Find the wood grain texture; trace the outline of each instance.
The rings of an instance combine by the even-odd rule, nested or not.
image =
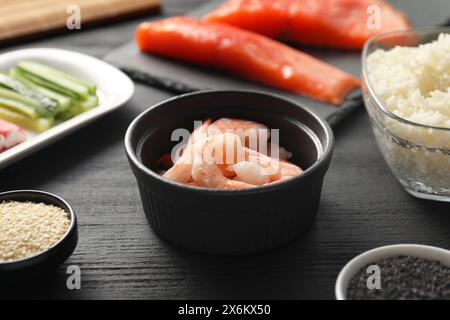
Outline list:
[[[160,0],[136,0],[132,1],[114,0],[17,0],[13,1],[7,0],[0,1],[0,42],[5,42],[46,33],[53,31],[67,29],[67,20],[71,12],[67,11],[70,6],[77,6],[80,8],[81,22],[83,26],[90,25],[101,22],[116,20],[126,17],[141,15],[144,13],[154,11],[160,6]]]
[[[400,243],[420,243],[450,248],[450,205],[418,200],[406,194],[388,169],[376,145],[367,116],[362,109],[349,117],[335,131],[337,145],[333,161],[325,182],[322,200],[317,220],[311,230],[293,243],[267,253],[242,257],[219,257],[196,254],[173,247],[162,240],[151,231],[144,217],[136,184],[125,157],[123,139],[126,128],[136,115],[153,104],[169,97],[170,93],[139,85],[132,101],[123,108],[64,140],[0,172],[0,191],[19,189],[38,189],[57,193],[69,201],[78,214],[80,239],[77,249],[68,261],[56,273],[29,281],[0,284],[0,298],[74,298],[197,299],[238,298],[309,299],[334,299],[334,282],[339,271],[348,260],[365,250],[382,245]],[[81,51],[100,57],[129,40],[138,21],[133,21],[31,43],[26,46],[50,46]],[[66,267],[72,263],[82,268],[82,290],[72,292],[66,288]],[[178,13],[203,1],[172,0],[167,2],[165,14]]]

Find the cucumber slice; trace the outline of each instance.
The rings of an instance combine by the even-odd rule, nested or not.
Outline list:
[[[87,100],[81,101],[77,101],[73,104],[75,104],[75,106],[79,106],[83,111],[84,112],[89,110],[97,106],[99,102],[99,100],[98,96],[94,95],[90,95]]]
[[[45,65],[38,63],[30,61],[23,61],[19,63],[19,67],[29,72],[41,77],[40,74],[53,75],[56,77],[65,79],[72,82],[82,85],[88,88],[90,94],[95,94],[97,89],[95,85],[86,81],[80,79],[67,73],[61,71]]]
[[[14,68],[9,71],[9,75],[13,78],[23,83],[31,89],[57,102],[58,103],[57,112],[62,112],[70,108],[72,102],[70,97],[64,95],[48,89],[47,88],[34,83],[22,75],[20,71],[16,68]]]
[[[53,91],[57,92],[75,99],[81,99],[85,97],[81,97],[76,93],[58,85],[52,82],[46,81],[46,80],[36,76],[23,70],[19,68],[17,68],[21,75],[22,76],[36,84],[47,88]]]
[[[0,84],[20,94],[20,95],[35,101],[39,103],[43,107],[49,111],[50,113],[55,114],[59,103],[43,95],[38,92],[32,90],[24,84],[20,82],[5,74],[0,73]]]
[[[12,90],[3,88],[0,88],[0,97],[8,99],[15,100],[22,103],[34,108],[42,107],[38,102],[29,98],[23,96]]]
[[[95,95],[90,95],[88,99],[84,101],[76,101],[71,108],[64,112],[57,115],[57,118],[64,121],[72,118],[89,110],[94,108],[98,105],[99,101],[98,97]]]
[[[39,118],[39,116],[34,108],[28,106],[17,101],[13,100],[7,99],[0,97],[0,106],[4,107],[21,114],[29,118],[34,119]]]
[[[0,88],[0,93],[1,103],[6,106],[21,112],[21,113],[28,114],[32,117],[31,114],[37,114],[37,116],[46,117],[51,117],[53,116],[51,112],[43,107],[41,104],[36,101],[29,98],[23,96],[19,94],[14,91],[8,89]],[[35,111],[31,113],[30,109]]]
[[[69,78],[70,76],[64,74],[58,70],[52,68],[41,64],[30,61],[21,61],[17,64],[18,67],[26,72],[31,74],[44,80],[74,93],[82,98],[86,98],[89,96],[90,90],[88,86],[83,84],[78,81],[74,81]]]
[[[10,122],[14,123],[22,128],[37,132],[42,132],[47,130],[51,128],[53,124],[53,119],[49,118],[43,118],[31,119],[19,113],[10,110],[1,106],[0,107],[0,118]]]

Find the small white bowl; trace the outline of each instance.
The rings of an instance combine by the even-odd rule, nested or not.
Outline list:
[[[365,252],[354,258],[349,262],[345,266],[341,271],[337,279],[335,290],[336,300],[346,300],[346,295],[349,283],[352,279],[361,269],[370,264],[389,257],[394,257],[399,255],[408,256],[438,261],[450,268],[450,251],[441,248],[430,246],[411,244],[400,244],[398,245],[392,245],[376,248]]]

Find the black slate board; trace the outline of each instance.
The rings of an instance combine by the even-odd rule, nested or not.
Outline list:
[[[147,84],[165,88],[178,93],[182,93],[207,89],[237,89],[262,90],[279,95],[302,104],[328,120],[332,127],[336,125],[355,109],[362,105],[359,90],[351,95],[348,100],[338,107],[320,102],[298,95],[252,82],[224,73],[179,62],[161,57],[141,53],[136,47],[134,41],[132,41],[107,55],[104,59],[116,65],[127,73],[135,80]],[[435,25],[445,25],[449,17],[448,6],[448,0],[411,1],[399,0],[391,0],[393,4],[408,15],[416,27]],[[299,49],[340,68],[358,77],[360,76],[361,64],[360,52],[354,52],[335,50],[298,47]],[[190,16],[199,17],[212,10],[224,0],[214,0],[189,13]]]

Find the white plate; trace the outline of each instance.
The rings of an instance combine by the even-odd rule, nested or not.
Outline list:
[[[99,98],[99,105],[95,108],[62,123],[42,133],[36,134],[31,132],[27,132],[28,136],[25,142],[6,151],[0,153],[0,169],[5,167],[31,154],[81,128],[96,119],[118,108],[126,103],[132,96],[134,92],[134,84],[130,78],[122,72],[113,66],[99,59],[83,54],[71,51],[49,48],[35,48],[13,51],[0,55],[0,72],[4,72],[15,66],[19,60],[31,60],[43,63],[71,74],[96,85]]]

